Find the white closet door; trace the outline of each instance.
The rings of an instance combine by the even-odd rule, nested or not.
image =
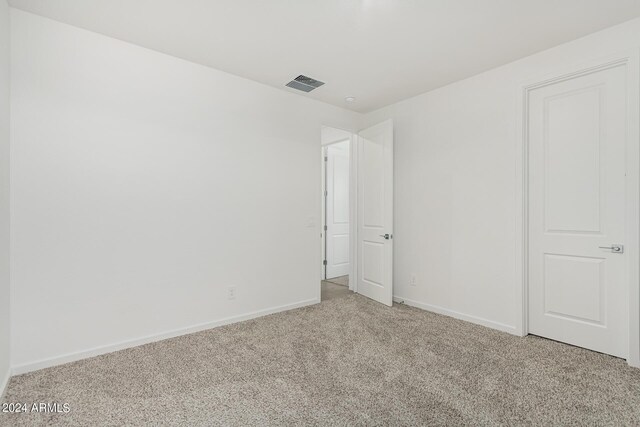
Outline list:
[[[628,355],[628,293],[625,276],[627,256],[623,249],[625,234],[625,159],[627,104],[626,69],[622,65],[547,85],[530,92],[528,112],[530,193],[529,234],[530,249],[529,270],[529,329],[530,333],[624,358]]]

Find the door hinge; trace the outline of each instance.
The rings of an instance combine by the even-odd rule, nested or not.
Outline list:
[[[324,193],[325,197],[329,196],[328,195],[328,190],[325,190]]]
[[[323,260],[323,265],[326,266],[327,264],[327,260]]]
[[[327,231],[328,230],[328,226],[326,225],[324,225],[324,230]]]
[[[329,161],[328,160],[328,156],[325,156],[324,159],[325,162]]]

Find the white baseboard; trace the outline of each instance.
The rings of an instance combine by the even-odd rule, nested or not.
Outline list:
[[[320,302],[319,298],[312,299],[262,310],[205,323],[177,329],[162,333],[147,336],[131,340],[124,341],[78,352],[71,353],[56,357],[23,364],[12,367],[12,374],[17,375],[84,359],[149,343],[163,340],[193,333],[213,328],[256,318],[272,314],[315,304]]]
[[[516,327],[497,322],[471,315],[469,315],[441,307],[407,299],[399,296],[394,296],[393,298],[394,302],[401,303],[428,311],[447,316],[479,325],[509,333],[514,335],[518,335]]]
[[[4,396],[5,392],[11,376],[11,369],[7,369],[6,374],[5,372],[4,377],[0,377],[0,400],[2,400]]]

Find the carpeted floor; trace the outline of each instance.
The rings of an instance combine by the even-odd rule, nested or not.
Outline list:
[[[629,368],[623,360],[535,337],[520,338],[465,322],[400,305],[389,308],[347,291],[317,305],[172,339],[15,377],[11,380],[4,402],[69,402],[71,411],[66,414],[0,414],[1,426],[46,425],[98,426],[103,425],[235,425],[239,426],[298,425],[344,426],[349,425],[576,425],[640,425],[640,369]]]
[[[343,297],[354,293],[348,289],[348,287],[328,281],[322,281],[321,294],[321,301],[326,301]]]
[[[346,275],[345,276],[341,276],[333,278],[327,279],[326,278],[325,282],[329,282],[340,285],[349,287],[349,277],[350,276]]]

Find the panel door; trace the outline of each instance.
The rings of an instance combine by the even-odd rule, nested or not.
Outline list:
[[[349,140],[329,145],[326,152],[327,170],[326,192],[327,242],[327,258],[326,275],[327,279],[348,275],[350,270],[349,229],[349,179],[350,171]]]
[[[358,140],[358,255],[358,281],[357,292],[384,304],[391,306],[393,293],[392,287],[393,271],[393,127],[392,121],[386,121],[360,132]]]
[[[623,250],[609,249],[616,245],[625,245],[625,148],[627,107],[626,102],[626,65],[620,65],[541,87],[530,92],[528,113],[529,151],[529,243],[529,329],[530,333],[620,357],[627,357],[628,350],[627,287],[625,277],[627,257]]]

